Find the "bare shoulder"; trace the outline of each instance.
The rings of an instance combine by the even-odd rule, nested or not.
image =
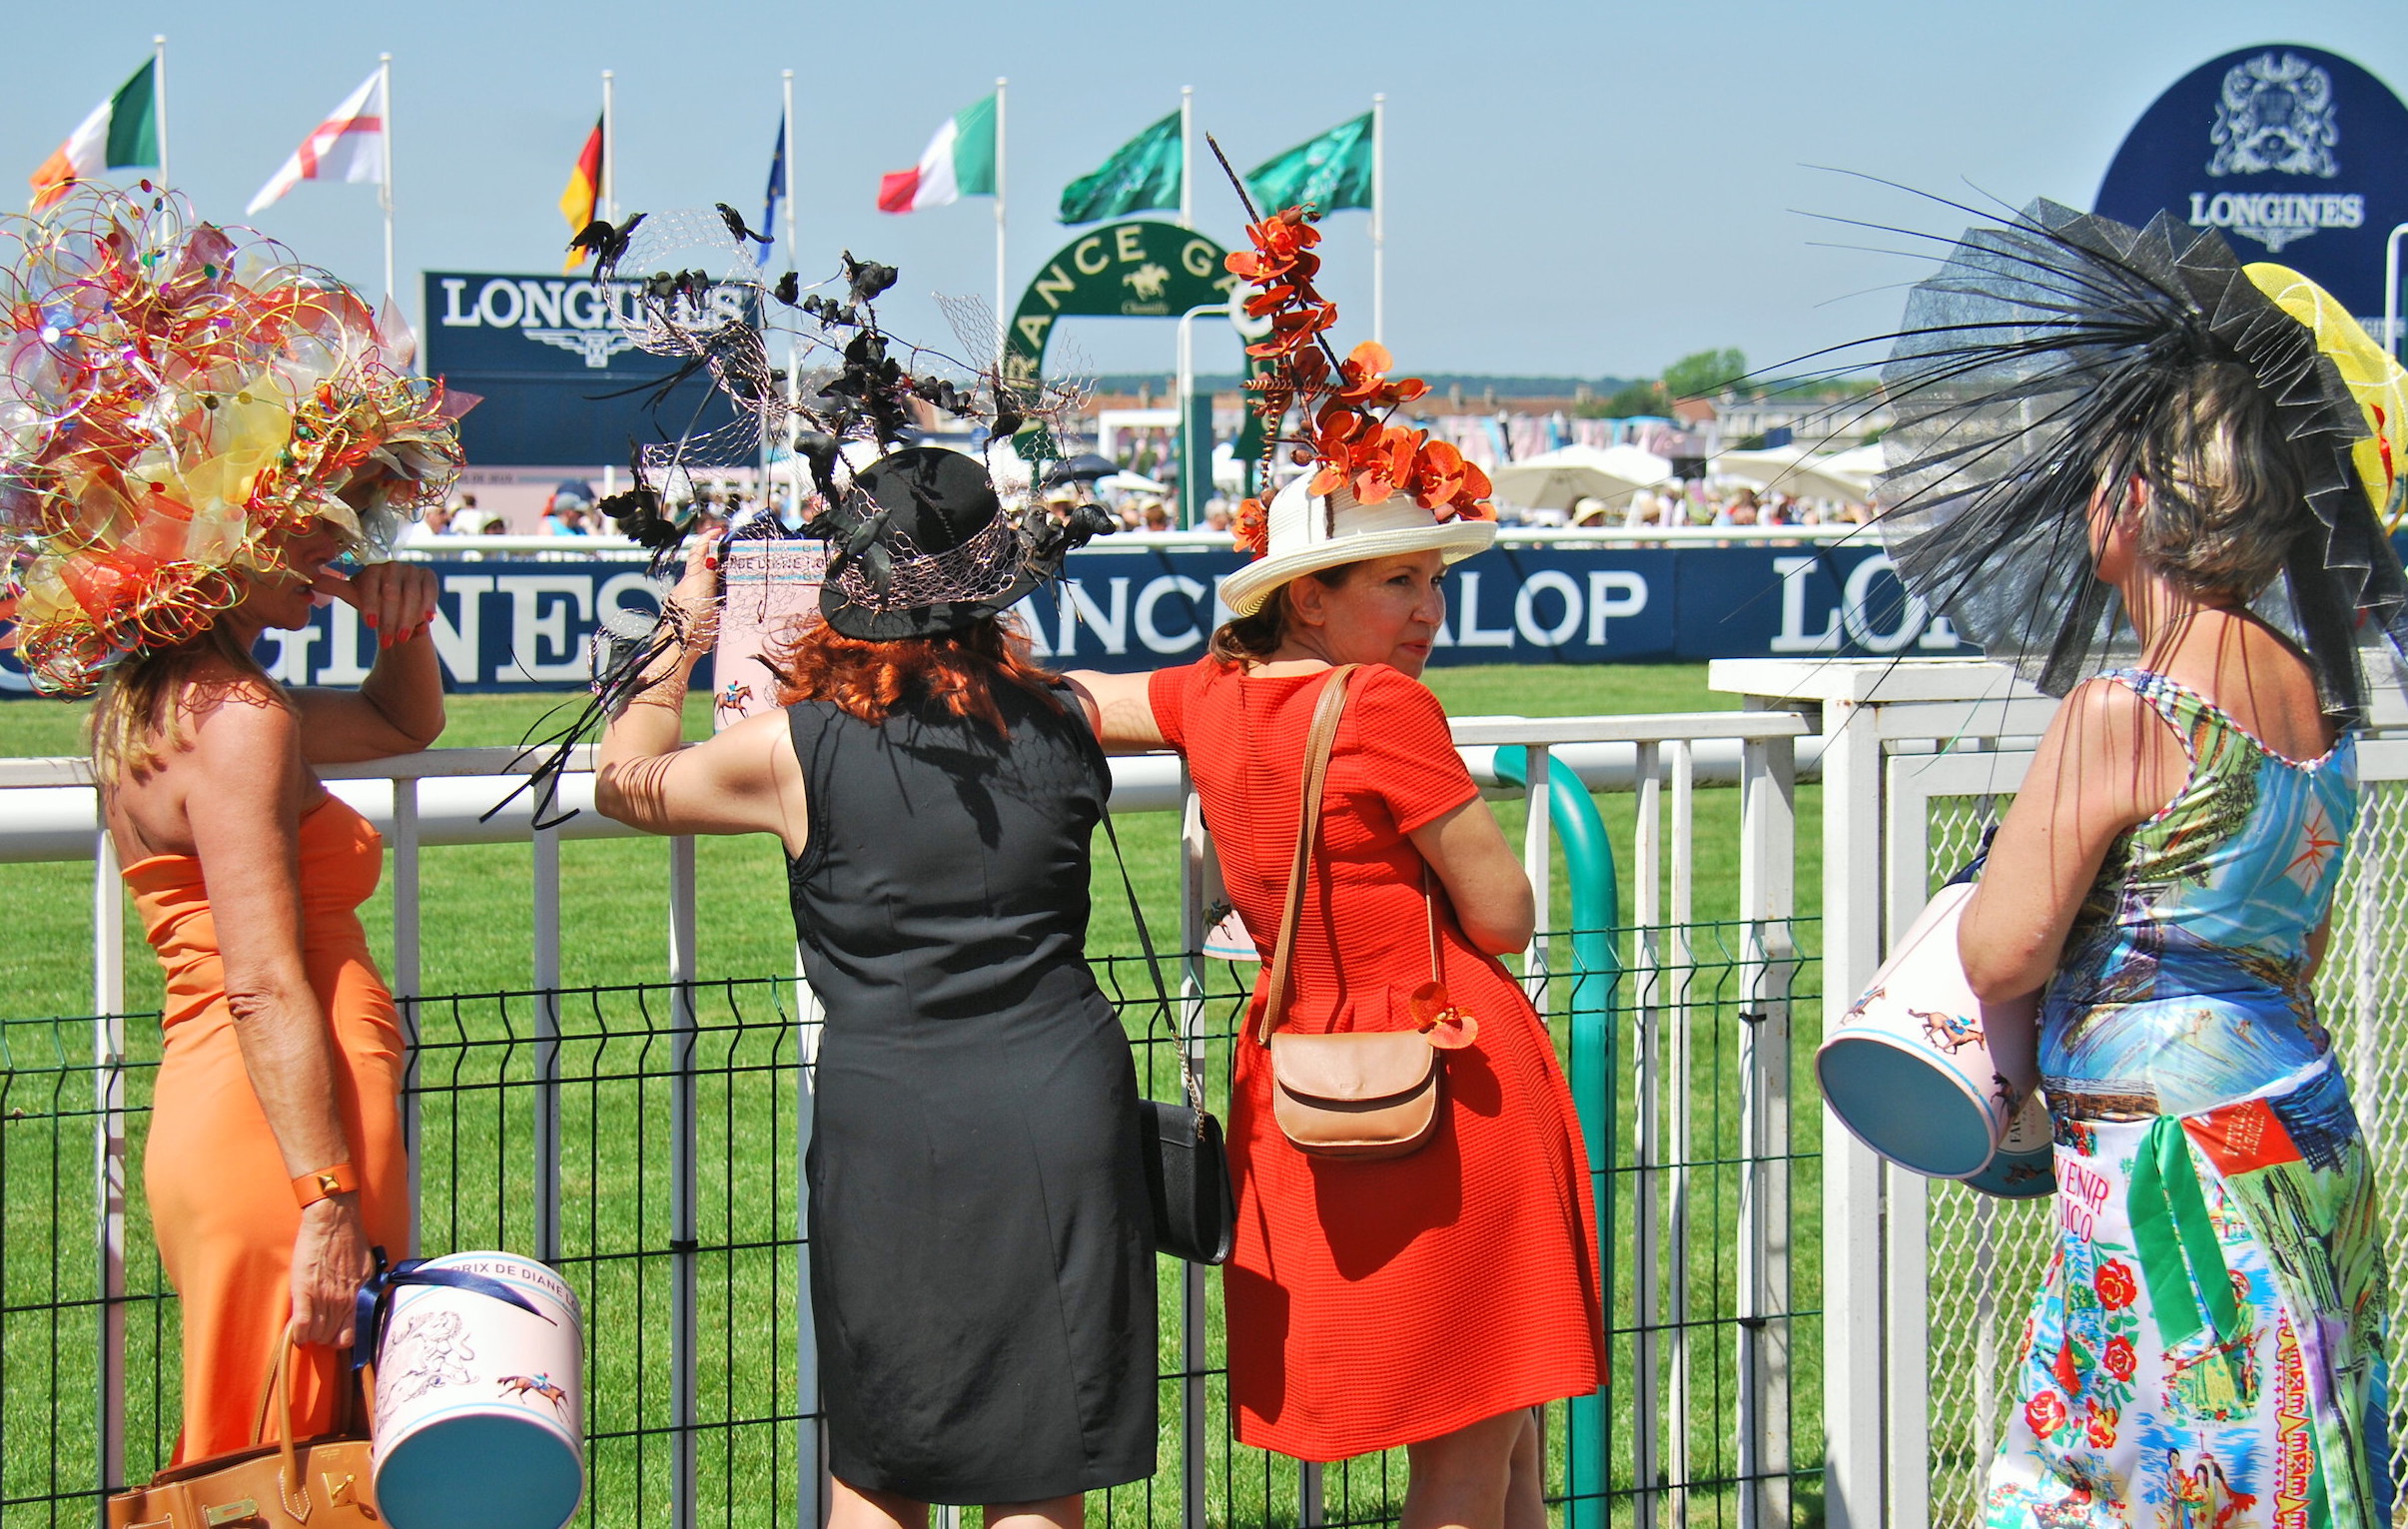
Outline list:
[[[2088,788],[2078,795],[2084,813],[2120,827],[2157,813],[2180,790],[2189,773],[2188,746],[2182,734],[2131,685],[2102,675],[2085,681],[2068,693],[2050,729],[2058,773],[2078,779]]]
[[[269,762],[299,761],[300,720],[283,688],[260,673],[214,663],[198,669],[176,700],[194,757],[206,772],[259,770]]]

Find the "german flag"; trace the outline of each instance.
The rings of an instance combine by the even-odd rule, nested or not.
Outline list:
[[[559,200],[559,210],[567,223],[572,237],[586,228],[596,215],[602,178],[604,121],[598,118],[578,157],[576,165]],[[589,251],[573,248],[564,263],[564,270],[572,271],[589,257]]]

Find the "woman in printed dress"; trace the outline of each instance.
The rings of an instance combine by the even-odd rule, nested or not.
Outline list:
[[[2323,705],[2306,655],[2251,610],[2307,528],[2306,472],[2269,395],[2241,366],[2193,363],[2089,501],[2090,552],[2098,577],[2117,591],[2142,644],[2138,663],[2074,687],[2041,742],[1962,924],[1961,951],[1976,992],[1995,1002],[2042,989],[2039,1066],[2056,1129],[2056,1248],[2018,1354],[2019,1395],[1985,1503],[1991,1525],[2162,1525],[2204,1528],[2391,1522],[2382,1346],[2385,1299],[2368,1150],[2310,992],[2359,800],[2353,733]]]

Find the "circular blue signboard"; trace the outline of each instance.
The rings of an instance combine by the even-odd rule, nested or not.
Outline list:
[[[2226,54],[2189,73],[2157,99],[2128,134],[2102,181],[2093,211],[2141,227],[2162,210],[2193,226],[2220,230],[2243,261],[2273,260],[2300,271],[2332,292],[2354,315],[2381,316],[2385,242],[2393,226],[2408,222],[2408,108],[2382,81],[2344,57],[2302,45],[2266,44]]]

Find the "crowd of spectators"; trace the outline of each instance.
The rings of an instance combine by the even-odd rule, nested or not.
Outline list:
[[[1641,490],[1620,503],[1598,498],[1583,498],[1574,502],[1568,514],[1559,510],[1542,518],[1581,527],[1643,529],[1667,526],[1779,527],[1867,523],[1873,516],[1868,503],[1805,498],[1793,493],[1763,490],[1748,484],[1714,488],[1703,482],[1690,482],[1654,490]],[[1540,514],[1519,515],[1526,523],[1544,523]]]

